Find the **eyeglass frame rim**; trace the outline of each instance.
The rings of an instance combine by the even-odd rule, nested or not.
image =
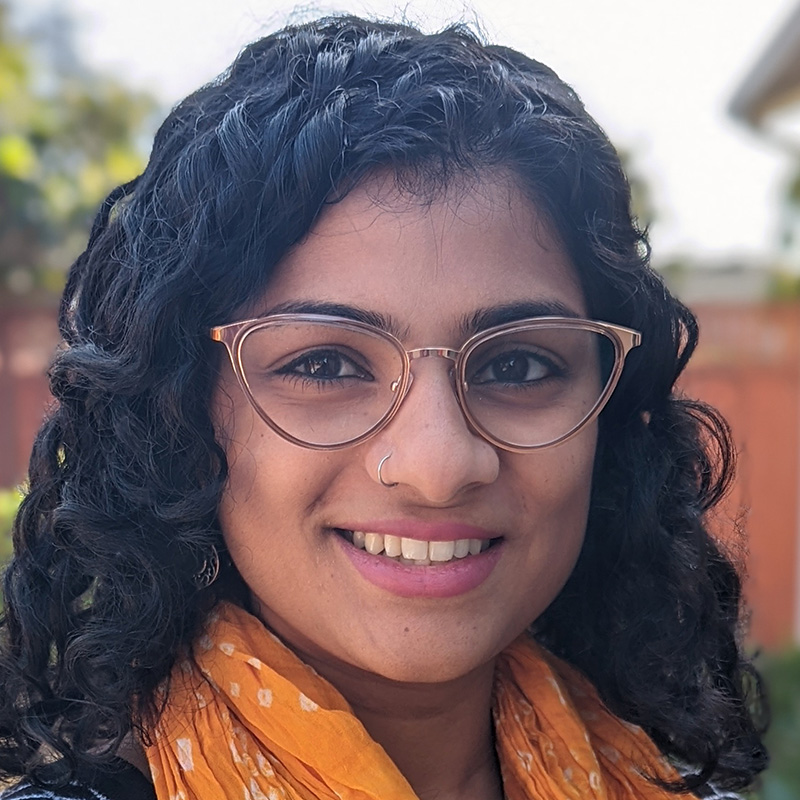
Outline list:
[[[289,442],[306,449],[325,451],[338,450],[357,445],[376,435],[390,423],[402,404],[413,382],[411,363],[415,358],[424,357],[430,351],[453,362],[455,396],[469,427],[492,445],[513,453],[528,453],[562,444],[576,435],[599,416],[617,386],[629,353],[641,344],[642,335],[639,331],[613,323],[576,317],[560,316],[528,317],[488,328],[471,335],[459,349],[433,346],[407,349],[395,335],[374,325],[340,316],[309,313],[278,313],[211,327],[209,333],[212,340],[224,344],[239,385],[253,408],[270,429]],[[329,444],[315,444],[303,441],[283,429],[268,416],[254,396],[247,381],[241,354],[243,345],[249,335],[262,328],[280,322],[306,322],[339,326],[369,333],[387,341],[401,354],[403,365],[402,377],[392,404],[382,418],[364,433],[350,440]],[[516,445],[499,439],[486,430],[474,417],[464,395],[465,367],[471,352],[478,346],[511,330],[566,327],[598,333],[609,339],[614,346],[615,362],[602,393],[588,414],[568,432],[557,438],[538,445]]]

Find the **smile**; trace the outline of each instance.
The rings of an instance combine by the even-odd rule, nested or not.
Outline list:
[[[429,566],[433,564],[441,564],[477,555],[489,549],[495,540],[471,538],[466,538],[447,541],[427,541],[394,535],[363,531],[351,531],[336,528],[337,533],[357,548],[375,556],[379,555],[407,566]]]
[[[437,538],[423,539],[365,530],[361,531],[333,527],[334,540],[340,542],[342,552],[362,578],[379,588],[395,595],[408,598],[447,598],[461,595],[476,589],[489,577],[503,556],[505,537],[468,538],[464,536],[447,540],[443,536],[479,531],[469,526],[436,526],[436,530],[420,531],[423,536],[439,533]],[[416,524],[405,526],[418,532],[422,526]],[[404,527],[402,522],[391,526],[396,530]]]

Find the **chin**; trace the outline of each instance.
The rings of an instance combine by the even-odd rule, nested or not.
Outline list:
[[[429,684],[454,681],[485,668],[493,668],[494,659],[506,646],[497,644],[479,646],[474,641],[448,642],[432,642],[428,639],[415,640],[413,634],[407,633],[399,647],[391,646],[380,652],[374,652],[369,660],[362,658],[358,668],[393,682]]]

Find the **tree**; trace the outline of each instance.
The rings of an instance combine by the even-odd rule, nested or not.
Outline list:
[[[13,26],[9,0],[0,0],[0,292],[25,293],[37,286],[56,293],[62,286],[65,270],[85,243],[89,222],[99,203],[111,188],[133,177],[143,169],[142,132],[152,123],[158,105],[150,94],[129,88],[116,79],[93,72],[80,63],[72,48],[69,21],[62,17],[40,19],[35,27],[23,32]]]

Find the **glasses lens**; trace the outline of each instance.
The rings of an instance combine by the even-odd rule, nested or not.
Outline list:
[[[615,349],[613,341],[600,332],[565,326],[513,330],[487,339],[471,349],[465,367],[465,402],[475,422],[494,438],[513,446],[530,447],[550,443],[570,433],[590,415],[601,398],[612,375],[615,361]]]
[[[328,446],[350,442],[372,429],[388,414],[396,401],[398,387],[403,371],[403,355],[391,341],[380,336],[345,324],[303,321],[273,321],[249,332],[242,344],[240,352],[244,376],[252,397],[269,420],[287,434],[309,445]]]

